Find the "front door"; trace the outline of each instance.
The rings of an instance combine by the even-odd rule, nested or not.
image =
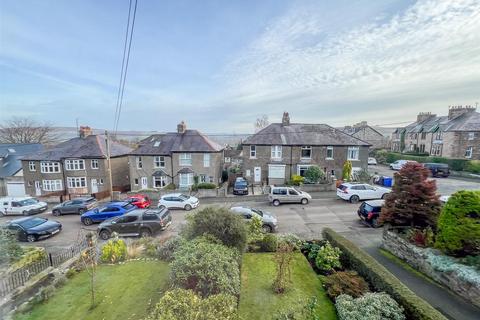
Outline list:
[[[254,167],[254,182],[256,183],[260,183],[261,181],[261,167]]]
[[[97,179],[91,179],[91,193],[96,193],[98,192],[98,188]]]
[[[147,189],[148,187],[148,182],[147,177],[141,177],[141,188],[143,189]]]
[[[35,195],[37,196],[41,196],[41,185],[40,181],[35,181]]]

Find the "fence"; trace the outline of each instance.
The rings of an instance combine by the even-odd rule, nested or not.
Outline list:
[[[4,274],[0,280],[0,297],[3,297],[7,295],[17,288],[23,286],[30,279],[46,269],[50,267],[57,267],[71,258],[78,255],[81,251],[87,247],[86,241],[82,241],[69,247],[53,253],[49,253],[42,259],[14,271]]]

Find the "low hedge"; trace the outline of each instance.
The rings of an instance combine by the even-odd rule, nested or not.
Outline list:
[[[429,304],[414,293],[377,261],[350,241],[329,228],[325,228],[322,233],[324,238],[331,242],[335,246],[342,250],[342,264],[353,269],[370,282],[377,291],[383,291],[389,294],[400,304],[404,307],[408,319],[421,320],[448,320],[443,315]]]
[[[441,157],[427,156],[413,155],[398,153],[389,152],[386,157],[386,162],[391,163],[397,160],[409,160],[416,161],[420,163],[445,163],[449,165],[450,169],[457,171],[467,171],[470,167],[471,160],[461,159],[453,159]]]

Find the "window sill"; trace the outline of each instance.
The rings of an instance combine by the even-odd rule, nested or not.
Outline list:
[[[282,161],[282,158],[271,158],[271,161]]]
[[[334,160],[334,158],[325,158],[325,160]]]
[[[251,157],[248,159],[257,159],[257,157]]]
[[[346,159],[349,161],[361,161],[358,159]]]

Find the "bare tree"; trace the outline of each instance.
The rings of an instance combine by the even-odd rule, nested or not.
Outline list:
[[[0,124],[0,143],[33,143],[52,144],[57,141],[57,137],[55,133],[55,129],[48,123],[40,123],[25,117],[14,117]]]
[[[95,306],[95,279],[97,268],[97,240],[94,232],[88,232],[85,236],[87,244],[87,248],[82,252],[81,256],[81,260],[85,269],[89,275],[90,279],[90,288],[91,304],[90,308],[93,309]]]
[[[268,126],[269,124],[268,116],[265,114],[264,113],[261,117],[257,118],[254,124],[255,132],[255,133]]]

